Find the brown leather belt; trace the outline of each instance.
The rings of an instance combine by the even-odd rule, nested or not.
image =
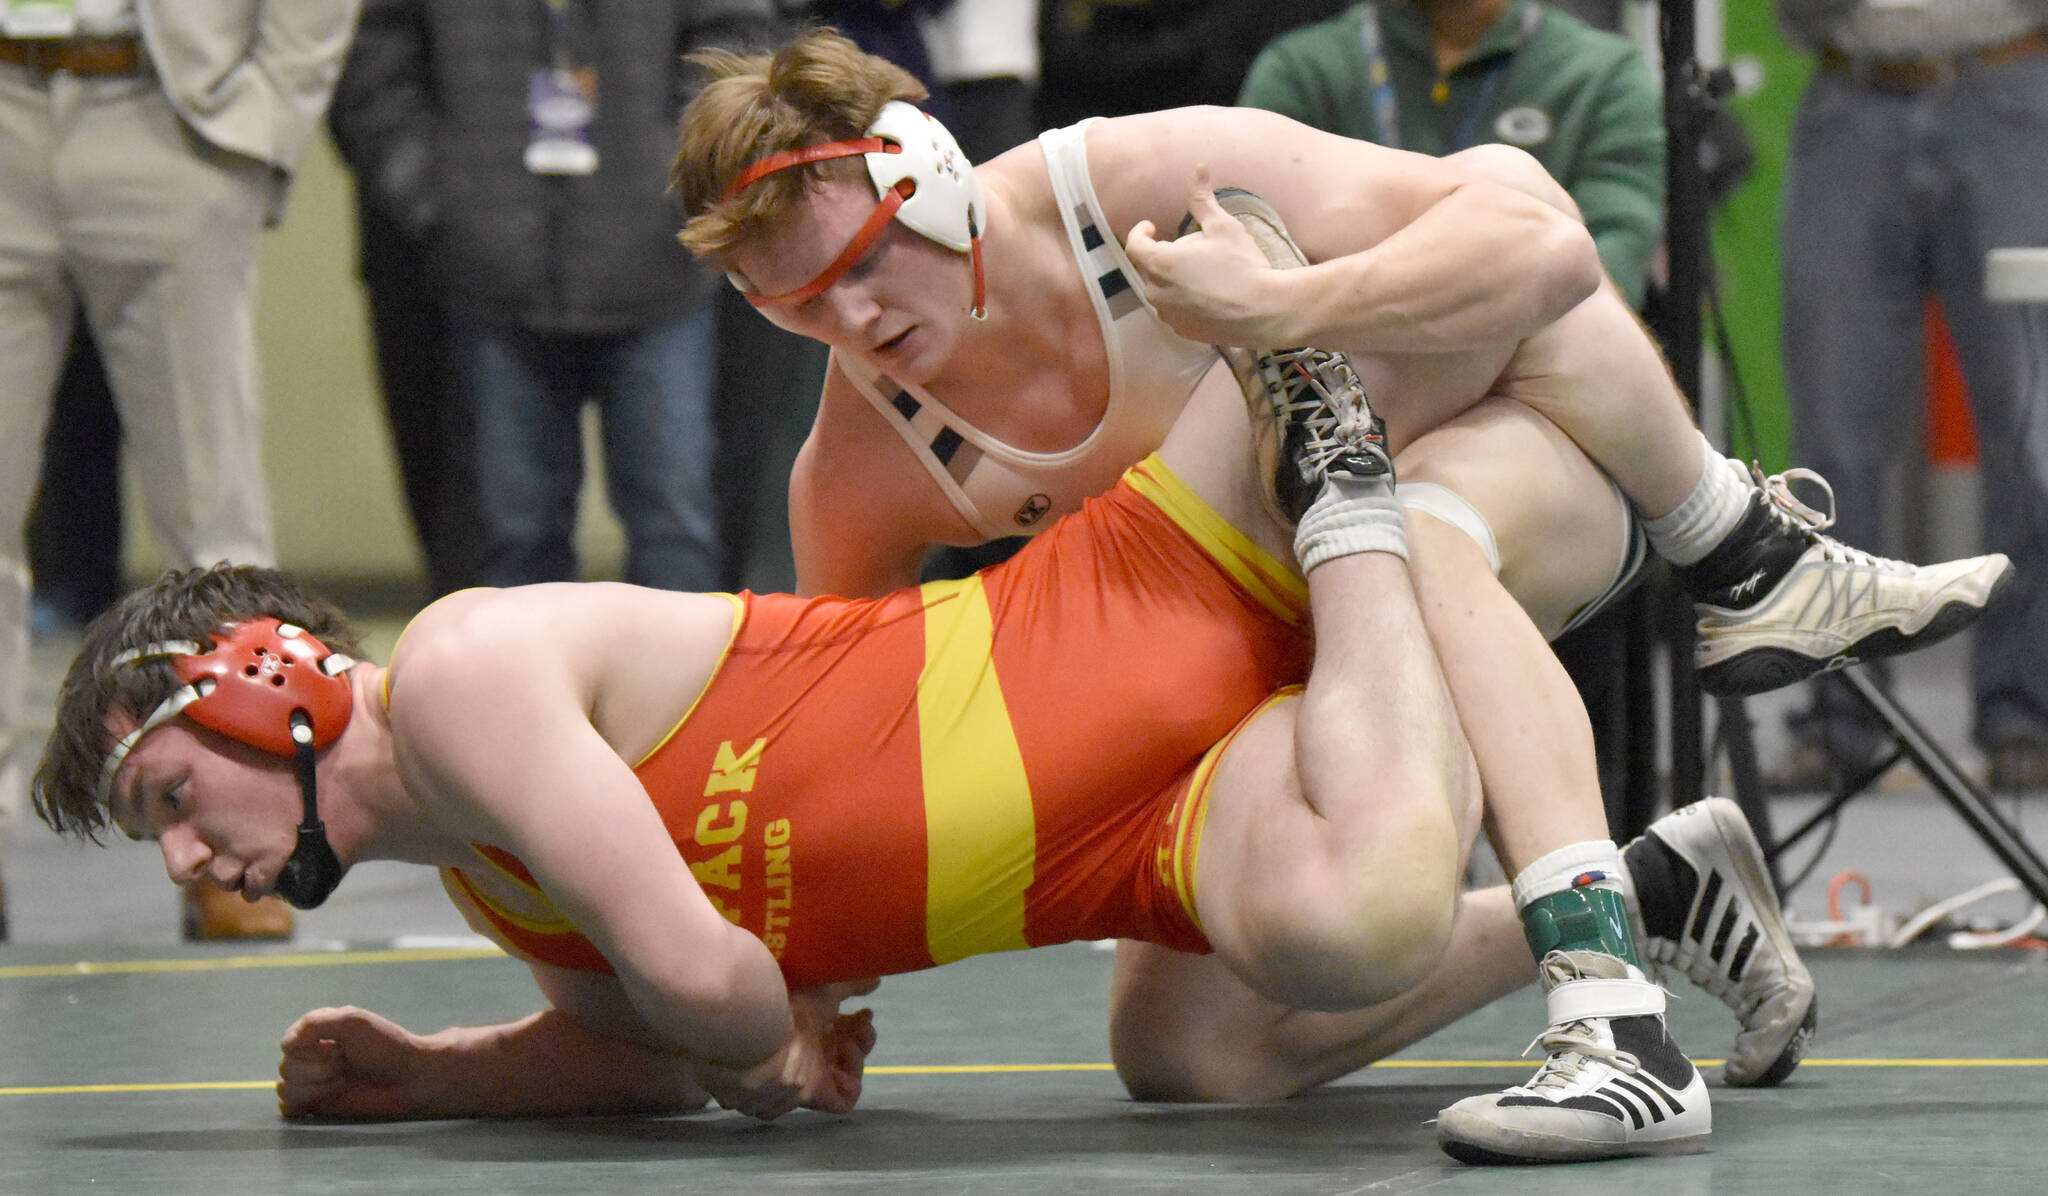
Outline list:
[[[138,37],[23,38],[0,37],[0,62],[12,63],[45,73],[64,72],[84,76],[120,76],[141,73],[146,62]]]
[[[2048,50],[2048,30],[2037,30],[2006,42],[1953,55],[1918,59],[1857,59],[1832,47],[1822,48],[1818,63],[1825,71],[1850,77],[1875,90],[1899,94],[1913,94],[1952,80],[1968,70],[1995,67]]]

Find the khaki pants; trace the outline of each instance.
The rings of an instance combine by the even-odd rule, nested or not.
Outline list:
[[[176,117],[154,76],[80,77],[0,64],[0,845],[18,812],[46,711],[26,712],[28,583],[21,530],[34,492],[41,440],[78,307],[83,307],[103,356],[131,456],[138,466],[148,519],[166,554],[182,563],[271,562],[272,541],[261,455],[260,403],[253,321],[256,252],[271,183],[269,167],[202,142]]]

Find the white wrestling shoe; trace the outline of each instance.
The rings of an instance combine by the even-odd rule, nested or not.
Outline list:
[[[1374,413],[1346,354],[1305,347],[1249,350],[1218,346],[1253,407],[1255,457],[1275,509],[1289,523],[1297,522],[1320,490],[1325,476],[1393,480],[1393,466],[1387,449],[1384,422]],[[1241,189],[1225,187],[1215,190],[1216,201],[1242,225],[1275,270],[1297,268],[1309,264],[1275,210],[1258,196]],[[1183,235],[1192,224],[1191,216],[1180,225]]]
[[[1450,1156],[1466,1163],[1570,1162],[1629,1156],[1697,1153],[1706,1150],[1711,1129],[1710,1098],[1699,1071],[1671,1040],[1665,1027],[1663,990],[1615,956],[1600,953],[1552,951],[1540,965],[1551,1026],[1536,1040],[1550,1055],[1531,1080],[1500,1092],[1467,1098],[1442,1111],[1437,1120],[1438,1142]]]
[[[1808,1049],[1817,1024],[1817,1003],[1812,979],[1790,938],[1762,851],[1737,803],[1724,798],[1707,798],[1660,818],[1624,849],[1624,883],[1641,924],[1636,927],[1637,949],[1647,966],[1676,969],[1728,1005],[1742,1024],[1721,1075],[1724,1083],[1739,1086],[1774,1086],[1790,1075]]]
[[[2010,579],[2010,560],[1998,553],[1923,567],[1875,556],[1820,534],[1834,523],[1832,489],[1820,475],[1800,468],[1767,477],[1753,467],[1743,474],[1758,487],[1751,509],[1726,539],[1701,561],[1680,571],[1698,613],[1696,663],[1703,690],[1719,697],[1757,694],[1860,661],[1897,655],[1936,642],[1970,625]],[[1825,515],[1790,494],[1790,481],[1814,481],[1826,492],[1829,511]]]

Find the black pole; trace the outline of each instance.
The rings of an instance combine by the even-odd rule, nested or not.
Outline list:
[[[1665,243],[1669,276],[1654,328],[1681,391],[1698,411],[1701,382],[1702,310],[1708,248],[1708,207],[1700,158],[1701,133],[1713,98],[1697,60],[1695,0],[1661,0],[1659,14],[1667,143]],[[1703,797],[1704,779],[1702,700],[1693,669],[1693,640],[1689,601],[1668,581],[1660,586],[1659,629],[1669,675],[1670,801],[1675,808]]]

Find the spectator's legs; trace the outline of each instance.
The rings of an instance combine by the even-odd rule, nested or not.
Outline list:
[[[422,548],[430,592],[434,597],[473,584],[479,521],[473,453],[474,428],[464,392],[456,385],[449,359],[448,317],[437,287],[423,269],[421,255],[391,223],[365,208],[360,214],[362,272],[384,406],[410,517]]]
[[[1872,550],[1883,548],[1884,471],[1919,443],[1923,369],[1922,328],[1926,274],[1912,183],[1916,176],[1909,99],[1875,95],[1825,73],[1815,77],[1801,101],[1787,168],[1782,235],[1784,279],[1784,353],[1793,420],[1793,457],[1826,477],[1834,489],[1838,521],[1830,534],[1848,544]],[[1792,720],[1796,739],[1832,747],[1806,753],[1811,760],[1857,766],[1874,752],[1881,730],[1838,681],[1824,677],[1813,683],[1813,705]],[[1870,186],[1843,187],[1843,179],[1869,179]]]
[[[726,578],[721,589],[791,592],[797,586],[788,526],[787,483],[793,463],[816,414],[816,397],[822,390],[829,350],[821,343],[774,327],[729,287],[721,287],[717,302],[717,385],[713,396],[717,449],[713,474],[722,524]]]
[[[722,588],[722,549],[711,472],[717,455],[711,416],[711,384],[717,373],[714,357],[714,313],[709,306],[691,316],[611,339],[603,354],[609,361],[597,370],[608,386],[603,413],[603,439],[610,504],[627,534],[625,580],[634,584],[687,591],[708,591]]]
[[[2048,245],[2048,110],[2048,56],[2037,55],[1967,76],[1942,96],[1926,134],[1936,140],[1953,180],[1952,200],[1932,215],[1935,280],[1970,388],[1978,434],[1984,536],[1988,550],[2005,552],[2021,565],[2011,591],[1987,610],[1977,629],[1972,661],[1976,740],[1991,756],[1994,783],[2016,788],[2048,785],[2048,573],[2041,565],[2048,560],[2048,343],[2029,343],[2042,324],[2015,305],[1992,305],[1985,300],[1983,261],[1992,248]]]
[[[28,552],[38,627],[47,614],[60,625],[81,626],[113,603],[122,592],[121,427],[98,351],[83,321],[76,321],[66,362],[56,390],[42,454],[41,480],[28,525]]]
[[[580,415],[585,395],[582,345],[574,338],[542,335],[462,313],[454,313],[452,345],[458,374],[476,418],[475,458],[481,519],[477,584],[503,586],[575,579],[578,575],[573,543],[577,504],[583,472],[583,444]]]
[[[192,136],[152,78],[81,79],[58,75],[50,90],[76,100],[68,132],[49,172],[66,191],[64,234],[68,263],[107,369],[127,439],[138,461],[145,507],[164,552],[180,564],[273,563],[253,314],[258,240],[275,181],[268,165],[214,148]],[[199,937],[289,934],[291,911],[275,899],[254,906],[211,889],[187,896],[186,933]],[[317,445],[282,467],[319,469]]]

